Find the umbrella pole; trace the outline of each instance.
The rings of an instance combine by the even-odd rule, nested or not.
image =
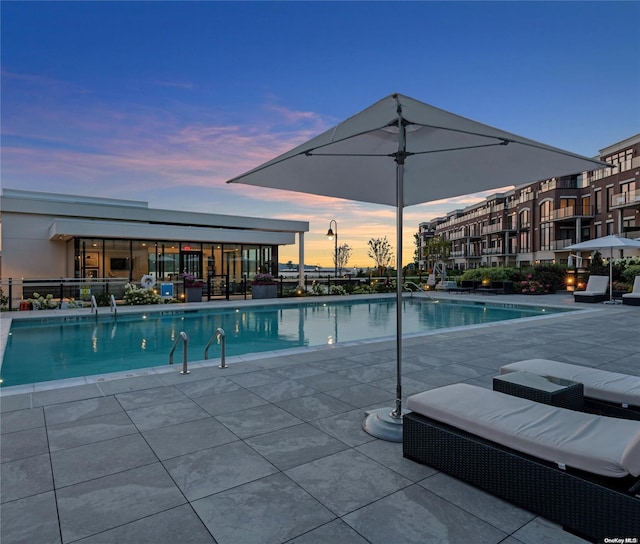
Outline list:
[[[402,400],[401,384],[402,372],[402,271],[403,212],[404,202],[403,191],[404,163],[406,156],[405,131],[400,104],[398,106],[399,149],[395,159],[397,164],[396,171],[396,217],[397,221],[396,244],[396,370],[397,375],[395,408],[391,412],[389,408],[383,408],[366,412],[366,416],[362,424],[363,429],[369,434],[377,438],[393,442],[402,442],[403,428],[403,411],[401,406]]]

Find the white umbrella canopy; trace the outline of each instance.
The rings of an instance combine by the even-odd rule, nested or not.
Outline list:
[[[402,441],[401,374],[402,346],[402,221],[403,207],[496,188],[582,172],[609,165],[536,142],[453,114],[400,94],[392,94],[307,142],[233,179],[228,183],[239,183],[393,206],[397,209],[396,241],[397,296],[396,313],[396,365],[397,381],[395,410],[383,409],[368,413],[363,425],[366,431],[378,437],[394,441]]]
[[[496,188],[591,170],[605,164],[524,138],[450,113],[399,94],[394,93],[309,141],[229,181],[392,206],[407,206]],[[403,200],[398,202],[395,183],[396,165],[393,159],[400,154],[398,128],[399,118],[406,129],[406,159],[404,169]]]
[[[613,251],[623,249],[636,249],[640,250],[640,240],[635,240],[622,237],[615,235],[608,235],[606,236],[590,240],[567,246],[565,249],[572,251],[599,251],[608,250],[609,268],[609,286],[610,302],[613,298],[612,277],[612,269]]]

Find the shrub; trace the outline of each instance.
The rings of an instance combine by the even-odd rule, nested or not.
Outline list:
[[[130,283],[125,286],[125,292],[123,298],[124,304],[134,305],[161,304],[163,301],[162,297],[150,288],[139,287],[132,283]]]
[[[371,294],[372,290],[370,286],[366,284],[361,284],[361,285],[354,288],[353,293],[354,294]]]
[[[29,298],[28,300],[31,304],[32,310],[40,310],[55,309],[59,307],[59,302],[53,299],[53,294],[48,294],[43,296],[35,292],[33,294],[33,298]]]
[[[0,286],[0,309],[6,309],[6,308],[8,304],[8,296],[4,295],[2,288]]]
[[[339,285],[331,285],[329,292],[330,295],[346,295],[347,293],[344,287]]]
[[[314,281],[311,288],[311,291],[313,295],[324,295],[326,294],[326,290],[325,286],[320,283],[321,282]]]
[[[565,287],[566,268],[564,266],[554,265],[538,265],[533,268],[532,275],[535,280],[546,286],[549,286],[547,292],[554,292],[559,289],[564,289]]]
[[[487,279],[490,281],[519,281],[521,278],[521,272],[518,268],[504,267],[482,267],[484,268],[469,269],[465,270],[459,278],[460,281],[480,281]]]
[[[640,276],[640,264],[635,264],[627,266],[621,275],[623,280],[627,283],[633,283],[636,276]]]

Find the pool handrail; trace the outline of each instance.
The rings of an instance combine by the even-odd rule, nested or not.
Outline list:
[[[191,373],[187,368],[187,360],[188,342],[189,338],[185,331],[181,331],[178,335],[170,351],[169,358],[169,364],[172,365],[173,363],[173,355],[176,348],[181,339],[183,341],[183,369],[179,373],[185,375]]]
[[[204,360],[208,359],[208,351],[210,346],[214,340],[220,340],[221,346],[221,363],[218,368],[226,368],[226,358],[225,354],[226,340],[226,335],[224,330],[220,326],[211,337],[208,342],[205,348],[204,353]]]

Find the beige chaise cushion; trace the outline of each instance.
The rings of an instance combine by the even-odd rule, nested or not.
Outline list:
[[[550,406],[471,385],[459,383],[423,392],[408,398],[407,409],[532,456],[566,466],[609,477],[640,476],[640,422],[599,416]]]
[[[501,374],[522,370],[538,374],[571,380],[584,384],[584,396],[623,405],[640,406],[640,377],[607,371],[599,369],[564,363],[546,359],[529,359],[505,365],[500,370]]]

